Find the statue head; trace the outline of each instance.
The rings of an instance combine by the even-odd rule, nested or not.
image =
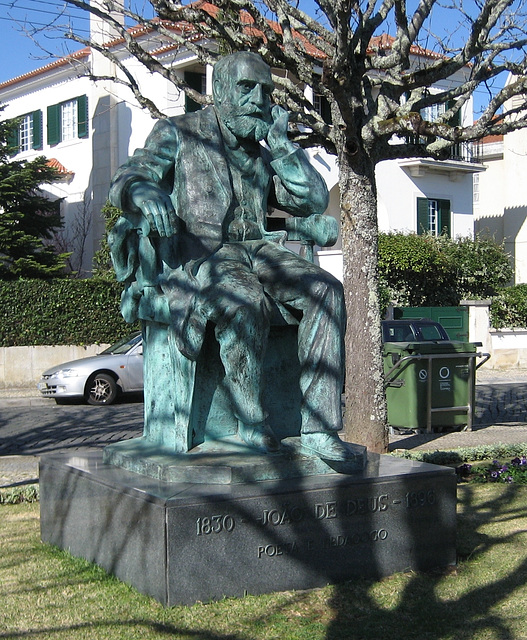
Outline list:
[[[270,68],[257,53],[245,52],[238,52],[221,58],[215,65],[213,71],[213,95],[215,107],[219,116],[227,128],[237,137],[241,139],[250,139],[258,141],[266,138],[272,120],[271,113],[271,94],[274,88]]]

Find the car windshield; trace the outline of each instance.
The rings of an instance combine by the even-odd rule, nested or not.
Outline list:
[[[420,327],[421,334],[424,341],[444,341],[445,337],[438,326],[433,324],[429,324],[425,325],[421,324]]]
[[[120,340],[108,348],[102,351],[100,355],[105,354],[124,354],[126,353],[135,346],[141,341],[141,332],[137,332]]]
[[[383,323],[384,342],[407,342],[414,341],[417,339],[410,323]]]

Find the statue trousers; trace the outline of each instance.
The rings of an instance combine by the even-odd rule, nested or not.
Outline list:
[[[271,321],[272,301],[278,301],[298,319],[298,355],[300,366],[300,387],[302,396],[301,417],[302,433],[337,431],[342,428],[341,396],[344,372],[344,339],[346,319],[342,284],[330,274],[284,247],[265,240],[226,243],[202,263],[196,276],[199,286],[194,309],[215,325],[215,334],[220,347],[220,356],[226,373],[225,382],[230,394],[236,418],[247,425],[263,423],[266,419],[262,403],[263,364]]]

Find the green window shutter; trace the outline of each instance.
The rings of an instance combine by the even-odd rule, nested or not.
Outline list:
[[[78,138],[84,138],[88,137],[89,132],[88,105],[88,100],[86,94],[77,98],[78,132]]]
[[[61,127],[60,104],[47,106],[47,141],[50,146],[58,144],[61,140]]]
[[[442,234],[451,237],[451,215],[450,200],[438,200],[439,216],[439,227],[438,231]]]
[[[10,157],[11,157],[19,153],[20,140],[20,136],[19,127],[20,129],[19,119],[14,119],[9,121],[9,128],[7,140],[8,148],[8,153]]]
[[[184,74],[184,80],[191,88],[200,93],[202,93],[203,82],[203,78],[204,74],[195,72],[190,72],[186,71]],[[201,105],[193,100],[187,96],[185,96],[185,112],[192,112],[197,111],[201,109]]]
[[[19,151],[19,126],[15,126],[9,133],[8,138],[8,144],[9,156],[15,156]]]
[[[417,231],[418,235],[422,235],[426,234],[429,230],[429,213],[428,198],[417,198]]]
[[[461,126],[461,109],[459,109],[455,115],[450,119],[449,124],[454,127]],[[452,100],[447,103],[447,109],[451,109],[454,105],[456,101]]]
[[[32,149],[42,149],[43,144],[42,139],[42,111],[38,110],[32,113],[33,123],[33,132]]]

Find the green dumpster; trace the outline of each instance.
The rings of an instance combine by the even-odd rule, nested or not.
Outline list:
[[[481,343],[445,342],[385,342],[383,351],[388,417],[388,423],[393,427],[431,431],[446,427],[453,427],[465,425],[471,430],[474,410],[476,358],[482,355],[475,352]]]

